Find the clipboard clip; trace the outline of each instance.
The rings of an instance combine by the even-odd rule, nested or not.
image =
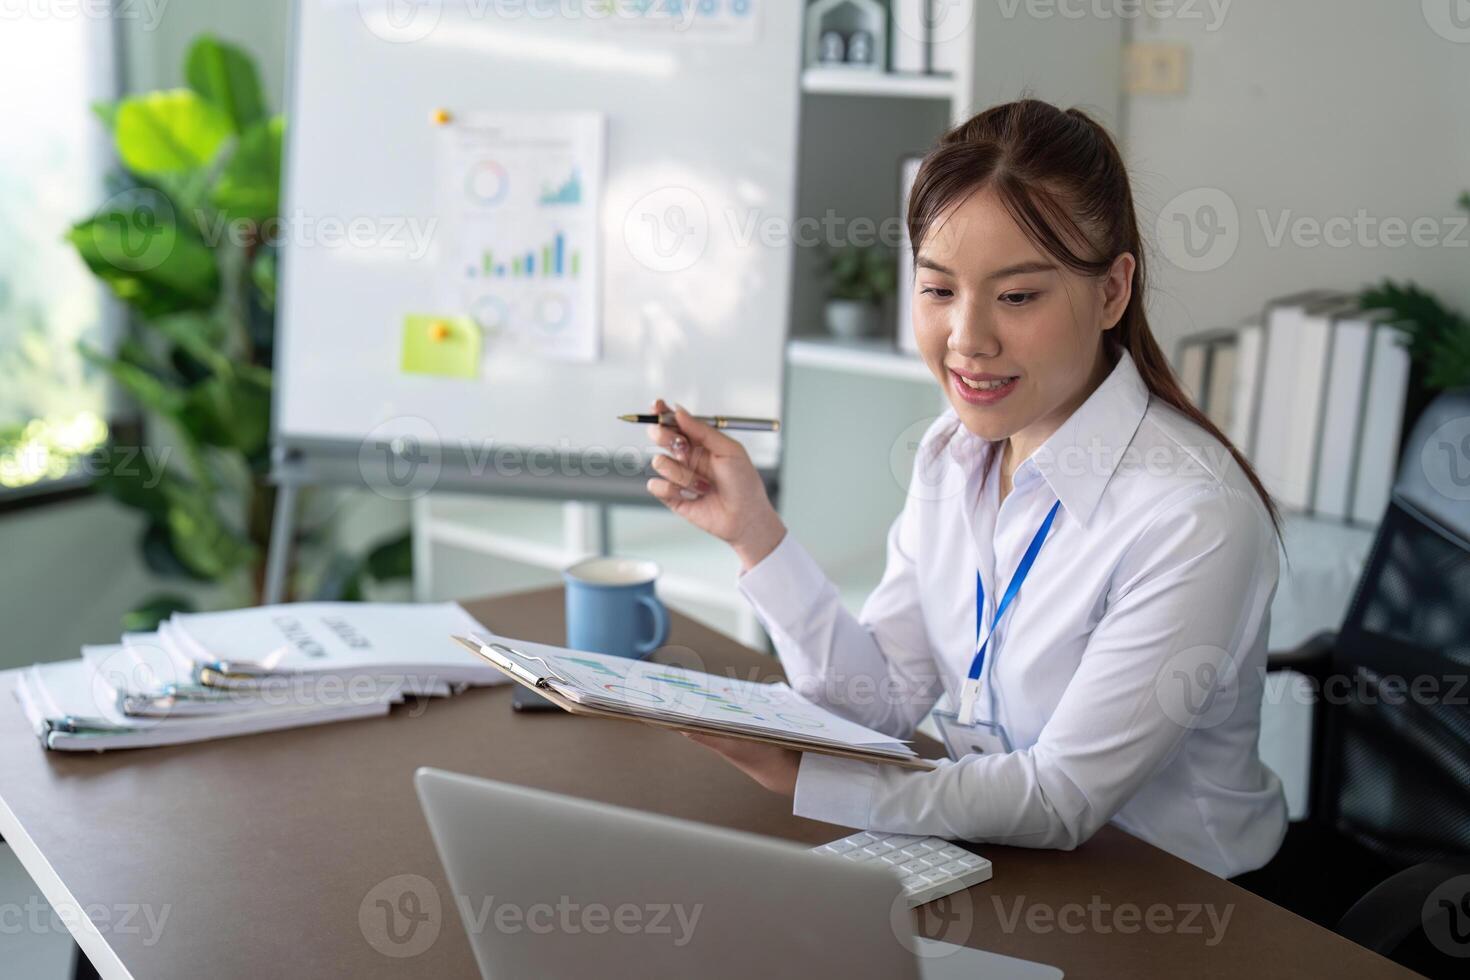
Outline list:
[[[530,676],[530,680],[537,688],[549,689],[548,681],[553,681],[574,689],[577,688],[575,684],[557,673],[543,657],[529,654],[498,642],[488,642],[472,632],[469,638],[484,651],[494,651],[507,660],[513,668],[519,667],[518,660],[537,662],[543,667],[542,676]]]

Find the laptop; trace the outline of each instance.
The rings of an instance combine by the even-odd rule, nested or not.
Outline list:
[[[906,980],[986,977],[1049,980],[1063,976],[1054,968],[917,937],[896,877],[887,870],[820,856],[792,843],[423,767],[414,775],[418,795],[483,978],[696,977],[720,980],[805,976]]]

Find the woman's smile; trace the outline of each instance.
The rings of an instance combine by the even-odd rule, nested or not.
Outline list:
[[[978,373],[963,371],[956,368],[948,368],[951,378],[951,385],[958,397],[970,404],[983,406],[996,404],[1011,394],[1016,388],[1019,377],[990,373]]]

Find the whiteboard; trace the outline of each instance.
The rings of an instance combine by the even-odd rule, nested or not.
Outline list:
[[[620,413],[643,411],[660,395],[706,414],[780,417],[791,276],[790,229],[794,210],[799,101],[800,4],[738,0],[757,22],[740,31],[676,30],[672,25],[583,16],[532,17],[537,1],[439,0],[413,5],[347,0],[297,0],[285,163],[275,429],[278,448],[357,447],[368,439],[415,438],[481,455],[490,446],[613,452],[648,448],[642,429],[615,420]],[[457,261],[438,212],[436,109],[458,115],[482,112],[596,112],[606,119],[606,150],[599,217],[600,355],[594,363],[568,363],[486,340],[478,380],[406,375],[399,364],[405,316],[465,313],[440,307],[442,263]],[[778,435],[743,436],[757,466],[779,465]],[[577,4],[547,3],[544,8],[575,11]]]

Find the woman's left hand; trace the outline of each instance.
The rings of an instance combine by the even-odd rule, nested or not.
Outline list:
[[[688,738],[718,753],[766,789],[789,798],[794,795],[801,752],[758,742],[687,732],[681,732]]]

